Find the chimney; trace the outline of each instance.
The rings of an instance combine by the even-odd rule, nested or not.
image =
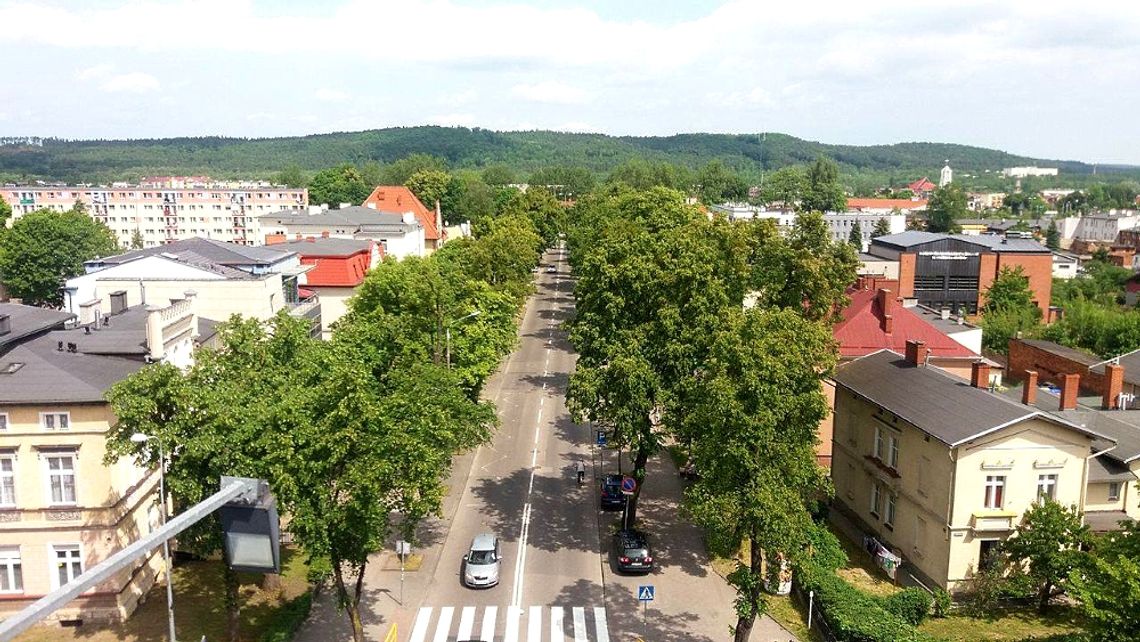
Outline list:
[[[977,361],[972,364],[971,375],[971,385],[976,388],[989,389],[990,369],[990,365],[982,361]]]
[[[296,233],[295,236],[295,240],[300,240],[303,238],[301,233]]]
[[[147,357],[152,361],[159,361],[165,356],[165,349],[163,337],[163,326],[162,313],[164,308],[156,306],[147,306],[146,310],[147,314],[146,325],[146,345],[148,349],[148,353]]]
[[[377,206],[375,202],[369,202],[364,205],[368,208],[375,210],[377,209]]]
[[[127,300],[127,292],[124,290],[119,290],[109,294],[110,302],[110,315],[116,315],[125,311],[128,307]]]
[[[876,296],[880,309],[883,315],[891,315],[893,312],[893,308],[894,300],[889,289],[879,289]]]
[[[435,205],[435,224],[437,232],[442,232],[443,226],[441,211],[440,201],[436,198]]]
[[[907,364],[916,367],[925,365],[926,350],[925,343],[920,340],[907,340],[905,347],[905,360]]]
[[[883,333],[890,336],[893,332],[893,315],[884,315],[882,325]]]
[[[0,336],[5,335],[10,333],[11,331],[10,315],[6,314],[0,314]]]
[[[1077,400],[1080,378],[1080,374],[1061,374],[1059,377],[1061,381],[1061,389],[1059,407],[1060,411],[1076,409]]]
[[[950,310],[947,308],[940,308],[940,318],[944,321],[949,320],[950,316]]]
[[[1105,409],[1116,409],[1118,406],[1119,396],[1123,391],[1123,385],[1124,367],[1118,364],[1111,363],[1105,365],[1105,378],[1106,382],[1104,390],[1102,407]]]
[[[100,303],[100,299],[94,299],[80,304],[80,310],[79,321],[80,325],[87,325],[96,322],[96,311]]]
[[[198,321],[199,320],[196,308],[197,305],[196,300],[197,292],[192,289],[187,289],[184,293],[184,297],[189,303],[189,321],[192,338],[196,340],[199,336]]]
[[[329,238],[330,234],[329,231],[326,230],[321,232],[321,238]]]

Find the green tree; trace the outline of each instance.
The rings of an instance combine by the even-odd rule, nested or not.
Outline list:
[[[851,245],[855,247],[857,251],[862,251],[862,245],[863,241],[862,236],[862,230],[859,221],[856,221],[852,227],[849,234],[848,241]]]
[[[300,188],[305,187],[306,181],[304,172],[300,166],[296,164],[290,164],[273,177],[273,183],[287,186],[291,188]]]
[[[827,401],[822,392],[822,379],[829,373],[837,358],[829,326],[822,323],[807,321],[793,310],[729,310],[730,321],[714,340],[712,353],[696,383],[695,403],[686,420],[694,425],[689,433],[698,435],[693,452],[703,475],[685,494],[693,517],[708,530],[710,543],[716,552],[731,558],[747,540],[749,554],[727,578],[737,591],[735,641],[747,642],[756,618],[768,609],[763,590],[765,562],[773,570],[784,560],[793,560],[807,545],[815,528],[808,508],[828,493],[827,480],[815,461],[814,449],[818,424],[828,413]]]
[[[760,199],[763,203],[770,204],[778,203],[787,209],[797,208],[808,188],[808,179],[806,174],[800,166],[790,166],[778,169],[766,178],[760,193]]]
[[[890,228],[888,220],[885,218],[879,218],[875,224],[872,233],[872,238],[876,238],[890,234]]]
[[[1055,221],[1051,219],[1045,235],[1045,245],[1050,249],[1055,251],[1060,249],[1060,234]]]
[[[1012,267],[1003,267],[999,272],[998,276],[987,290],[985,296],[984,313],[1015,309],[1023,309],[1036,306],[1033,300],[1033,293],[1030,287],[1029,279],[1021,265]]]
[[[64,281],[83,273],[83,263],[94,258],[116,254],[119,249],[113,233],[103,224],[94,221],[84,214],[71,211],[61,213],[48,210],[41,210],[24,216],[17,220],[12,227],[0,236],[0,275],[11,296],[22,299],[26,304],[59,306],[63,303],[60,291]]]
[[[310,203],[319,204],[327,204],[334,209],[343,203],[359,205],[367,198],[372,191],[372,187],[365,183],[358,169],[350,164],[344,164],[337,167],[327,169],[316,173],[309,182],[309,197]]]
[[[410,189],[425,206],[433,209],[437,201],[441,202],[445,199],[452,177],[445,172],[436,170],[424,170],[415,173],[406,180],[404,185]]]
[[[5,226],[6,222],[12,215],[12,210],[10,205],[0,196],[0,230]]]
[[[451,176],[441,202],[442,217],[446,225],[455,225],[470,221],[477,226],[493,216],[496,210],[495,191],[475,173],[470,171],[459,171]]]
[[[368,160],[360,166],[359,171],[362,179],[367,186],[371,189],[384,183],[384,168],[377,160]]]
[[[846,195],[839,181],[839,173],[837,164],[831,159],[820,155],[807,171],[807,185],[801,203],[801,210],[806,211],[833,212],[842,212],[846,210]]]
[[[728,201],[739,201],[747,197],[748,185],[741,176],[730,169],[719,159],[714,159],[705,164],[699,171],[695,179],[698,195],[704,204],[713,204]]]
[[[1027,510],[1014,535],[1002,545],[1002,550],[1012,563],[1025,565],[1028,576],[1033,580],[1037,588],[1038,611],[1044,614],[1054,593],[1063,593],[1069,583],[1070,574],[1084,563],[1086,553],[1081,549],[1090,543],[1089,527],[1083,525],[1081,513],[1075,506],[1067,508],[1050,499],[1046,499]]]
[[[1041,317],[1041,311],[1034,301],[1028,278],[1020,265],[1013,268],[1004,267],[985,294],[986,301],[982,309],[983,342],[987,348],[1003,354],[1008,350],[1008,341],[1019,333],[1030,335],[1037,333]]]
[[[1122,531],[1108,535],[1096,544],[1088,566],[1074,571],[1070,578],[1070,592],[1077,601],[1088,622],[1088,633],[1099,642],[1129,642],[1140,638],[1140,528],[1133,520],[1122,523]]]
[[[140,231],[137,228],[132,234],[131,239],[129,245],[129,249],[133,250],[142,249],[145,247],[145,243]]]
[[[647,160],[643,158],[632,158],[612,169],[605,182],[610,184],[621,183],[638,190],[646,190],[656,187],[664,187],[680,190],[688,190],[692,185],[693,179],[689,171],[684,167],[665,162],[656,162]],[[720,180],[711,177],[707,177],[711,180]]]
[[[588,169],[583,167],[563,165],[552,165],[540,169],[532,174],[527,181],[531,186],[535,185],[545,187],[561,200],[570,200],[582,197],[591,191],[597,182],[593,173]]]
[[[427,171],[447,172],[447,163],[442,158],[422,153],[413,153],[386,166],[383,171],[382,184],[387,185],[404,185],[416,173]]]
[[[956,233],[961,230],[958,220],[967,216],[968,211],[966,194],[958,183],[951,183],[934,191],[927,205],[927,230],[932,232],[949,233]]]
[[[484,168],[480,176],[483,182],[491,186],[505,186],[516,182],[516,177],[515,173],[509,166],[500,163],[488,166]]]

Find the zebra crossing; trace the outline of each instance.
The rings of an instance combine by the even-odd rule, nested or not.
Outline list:
[[[407,642],[465,642],[469,641],[498,642],[610,642],[605,607],[592,607],[532,606],[528,608],[487,606],[482,608],[471,606],[460,607],[420,607]]]

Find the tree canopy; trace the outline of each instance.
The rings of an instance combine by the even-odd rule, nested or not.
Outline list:
[[[1068,585],[1070,574],[1082,564],[1087,554],[1081,549],[1090,543],[1089,528],[1084,525],[1080,511],[1075,507],[1065,507],[1053,500],[1046,498],[1028,509],[1024,514],[1022,523],[1011,537],[1002,544],[1002,552],[1015,564],[1024,564],[1028,575],[1037,587],[1038,610],[1044,614],[1051,598],[1058,592],[1063,592]]]
[[[927,230],[933,232],[956,233],[962,230],[958,221],[968,215],[967,198],[963,189],[954,183],[937,188],[929,199],[927,206]]]
[[[104,224],[93,221],[87,214],[74,211],[60,212],[41,210],[19,217],[9,230],[0,233],[0,278],[7,288],[10,296],[22,299],[26,304],[60,306],[63,301],[60,289],[66,280],[84,273],[84,261],[114,254],[120,249],[113,234]]]
[[[308,183],[310,204],[326,204],[335,209],[344,202],[353,205],[359,205],[368,197],[374,187],[367,184],[362,177],[359,169],[349,163],[317,172]]]

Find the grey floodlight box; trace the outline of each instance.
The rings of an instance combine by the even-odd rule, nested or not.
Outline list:
[[[235,571],[257,573],[280,573],[280,529],[276,503],[265,481],[231,477],[222,477],[222,486],[238,481],[252,482],[252,492],[244,493],[218,509],[224,535],[226,563]]]

